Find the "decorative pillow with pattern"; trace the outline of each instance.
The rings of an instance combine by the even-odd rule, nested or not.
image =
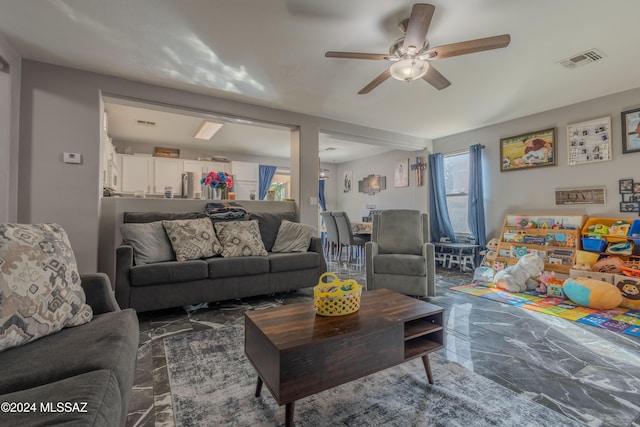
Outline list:
[[[18,346],[56,332],[65,327],[81,325],[90,321],[93,316],[92,308],[86,304],[86,297],[80,281],[76,260],[66,233],[59,224],[0,224],[0,352],[12,347]]]
[[[220,254],[223,248],[215,234],[211,220],[208,218],[201,218],[199,219],[183,220],[163,221],[164,228],[175,253],[177,261],[183,261],[211,257]]]
[[[257,220],[250,221],[239,221],[219,222],[215,224],[215,229],[218,237],[223,247],[222,254],[223,257],[260,256],[265,256],[268,254],[262,241]]]

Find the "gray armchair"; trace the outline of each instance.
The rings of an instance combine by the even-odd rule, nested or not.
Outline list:
[[[367,290],[387,288],[406,295],[425,296],[435,296],[435,254],[434,245],[430,243],[430,230],[427,214],[422,214],[416,210],[385,210],[373,216],[373,227],[371,241],[365,244]]]

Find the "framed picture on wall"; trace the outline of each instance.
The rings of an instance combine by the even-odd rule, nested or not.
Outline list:
[[[622,131],[623,153],[640,152],[640,108],[637,109],[625,111],[621,113]]]
[[[515,170],[530,169],[547,166],[551,166],[556,164],[556,147],[555,128],[548,129],[500,139],[500,150],[501,172]]]
[[[396,162],[394,174],[394,187],[405,187],[409,186],[409,159]]]
[[[567,125],[568,163],[570,166],[583,164],[611,160],[611,117],[607,116],[602,118]]]
[[[619,193],[622,194],[629,193],[633,193],[634,185],[634,183],[633,179],[622,179],[620,180],[619,181]]]
[[[344,173],[343,186],[343,191],[344,193],[351,192],[352,188],[352,171],[345,171]]]

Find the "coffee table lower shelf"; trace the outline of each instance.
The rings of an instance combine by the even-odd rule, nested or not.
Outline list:
[[[264,383],[280,406],[285,404],[285,426],[293,425],[295,401],[300,399],[394,366],[421,356],[429,384],[434,384],[428,354],[444,347],[444,310],[440,307],[384,289],[363,293],[359,312],[339,317],[324,317],[316,315],[313,304],[303,303],[250,312],[245,314],[245,353],[258,373],[255,395],[260,396]]]

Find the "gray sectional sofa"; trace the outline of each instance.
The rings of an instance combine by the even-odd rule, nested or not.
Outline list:
[[[0,353],[0,402],[7,406],[0,413],[0,426],[38,426],[61,425],[96,426],[123,426],[126,420],[131,390],[134,379],[139,339],[139,325],[135,311],[130,309],[120,310],[115,300],[108,277],[104,273],[81,275],[81,283],[86,295],[86,300],[95,314],[91,321],[82,325],[68,328],[17,347],[11,348]]]
[[[322,273],[327,271],[320,238],[312,236],[307,252],[276,253],[272,251],[282,220],[296,222],[295,212],[251,212],[248,219],[258,221],[261,238],[267,252],[265,256],[213,257],[183,261],[167,261],[136,265],[133,245],[125,243],[116,248],[115,295],[120,306],[134,308],[139,312],[274,293],[314,286]],[[203,213],[172,212],[124,212],[123,223],[151,223],[164,220],[192,219],[202,217]]]

